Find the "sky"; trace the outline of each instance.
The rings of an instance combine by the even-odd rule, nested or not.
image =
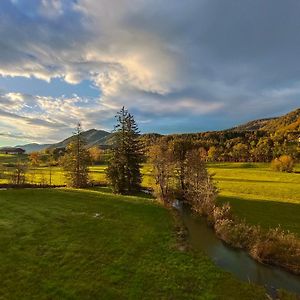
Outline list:
[[[115,122],[114,116],[123,105],[133,114],[142,132],[175,133],[225,129],[253,119],[278,116],[300,107],[300,1],[296,0],[225,0],[9,0],[0,0],[0,146],[21,144],[32,142],[45,143],[58,141],[69,136],[79,120],[84,129],[96,128],[111,131]]]

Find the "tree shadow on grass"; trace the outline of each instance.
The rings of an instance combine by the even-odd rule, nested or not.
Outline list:
[[[233,209],[233,213],[239,217],[244,219],[248,222],[252,224],[257,225],[258,224],[267,229],[276,227],[280,225],[284,229],[297,234],[300,238],[300,204],[292,203],[288,203],[276,201],[267,201],[255,199],[250,199],[252,200],[237,197],[219,196],[217,201],[220,203],[224,203],[229,202]]]
[[[272,180],[274,179],[268,180],[261,180],[256,178],[254,179],[249,179],[235,178],[231,178],[221,177],[215,176],[216,179],[220,181],[235,182],[245,182],[262,183],[272,183],[276,184],[279,182],[277,181]],[[278,183],[295,183],[291,181],[282,181],[282,180]]]
[[[262,169],[262,171],[265,166],[261,164],[261,166],[259,163],[241,162],[224,162],[222,163],[207,163],[207,167],[209,168],[218,169]]]
[[[145,188],[138,192],[136,192],[129,194],[124,194],[124,196],[134,196],[142,198],[151,199],[153,199],[154,198],[152,194],[149,190]],[[87,188],[87,190],[96,191],[103,192],[101,193],[113,194],[112,188],[109,186],[101,186],[97,187],[93,187]],[[114,194],[117,195],[119,194]]]

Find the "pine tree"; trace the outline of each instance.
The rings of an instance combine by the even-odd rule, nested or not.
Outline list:
[[[82,131],[80,122],[78,124],[71,143],[67,147],[67,151],[62,160],[65,173],[69,185],[73,187],[78,188],[84,187],[88,185],[88,174],[89,170],[88,168],[90,161],[90,156],[88,151],[86,148],[86,143],[82,135]]]
[[[132,115],[123,107],[116,115],[117,121],[114,131],[114,146],[112,152],[112,154],[107,171],[107,175],[114,192],[123,194],[130,193],[140,190],[141,178],[140,168],[141,166],[142,157],[141,148],[142,150],[141,144],[138,139],[139,135],[138,127]]]

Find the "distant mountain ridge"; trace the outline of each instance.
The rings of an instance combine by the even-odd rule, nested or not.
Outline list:
[[[226,130],[215,131],[215,133],[233,132],[237,132],[260,131],[270,133],[278,132],[282,133],[289,132],[295,132],[300,134],[300,108],[299,108],[289,113],[279,117],[269,118],[254,120]],[[108,147],[112,144],[113,134],[103,130],[91,129],[81,133],[87,142],[87,147],[99,146],[103,148]],[[41,151],[47,149],[52,149],[61,147],[65,147],[72,141],[73,137],[72,136],[60,142],[52,144],[38,144],[34,143],[23,145],[19,145],[15,147],[24,149],[28,153],[36,151]],[[153,133],[152,134],[143,134],[144,139],[149,141],[162,135]],[[193,133],[195,134],[190,135],[197,135],[197,133]]]
[[[248,122],[232,128],[228,130],[232,131],[256,131],[256,130],[269,132],[273,132],[300,131],[300,108],[295,110],[284,115],[279,117],[260,119]]]
[[[262,128],[263,130],[271,132],[284,132],[291,131],[295,132],[296,131],[300,131],[300,108],[297,109],[287,114],[270,121]]]
[[[103,130],[91,129],[86,131],[82,132],[82,135],[84,139],[85,139],[87,143],[87,147],[89,148],[96,145],[104,147],[110,144],[109,139],[109,138],[113,134]],[[67,138],[60,142],[52,144],[40,144],[34,143],[15,146],[23,149],[28,153],[39,151],[42,151],[48,149],[62,148],[67,146],[73,139],[74,137],[72,136]]]
[[[43,144],[33,143],[29,143],[31,144],[21,145],[14,146],[17,148],[21,148],[26,151],[26,153],[36,152],[37,151],[41,151],[51,146],[51,144]]]
[[[91,129],[86,131],[82,132],[82,137],[86,140],[87,144],[88,149],[89,148],[96,145],[101,146],[99,145],[104,145],[108,144],[106,138],[112,133],[106,132],[108,131],[93,129]],[[74,138],[73,136],[70,137],[60,142],[53,144],[46,148],[52,149],[66,147]]]
[[[273,117],[275,118],[269,118],[254,120],[237,126],[229,129],[229,131],[250,131],[263,130],[264,127],[270,123],[270,122],[278,119],[278,117]]]

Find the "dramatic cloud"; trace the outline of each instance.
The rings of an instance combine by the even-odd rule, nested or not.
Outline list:
[[[98,100],[92,99],[83,99],[75,95],[71,98],[62,97],[58,98],[35,96],[17,93],[9,93],[5,94],[0,94],[0,122],[1,128],[11,129],[0,134],[0,135],[10,137],[29,139],[36,141],[48,141],[46,140],[56,141],[65,137],[71,134],[76,124],[80,121],[86,129],[95,126],[104,128],[103,122],[99,122],[113,117],[113,112],[109,109],[105,108]]]
[[[183,1],[132,0],[128,1],[112,0],[53,0],[49,1],[39,0],[2,0],[0,4],[0,76],[38,78],[50,82],[54,78],[61,78],[68,84],[76,85],[86,79],[99,90],[100,97],[71,97],[47,95],[27,95],[18,91],[18,86],[13,90],[5,90],[0,96],[0,124],[6,132],[16,132],[47,139],[59,138],[62,132],[69,133],[76,122],[81,119],[86,127],[111,128],[114,112],[124,105],[134,112],[143,130],[164,132],[177,131],[196,131],[228,127],[253,118],[271,116],[284,113],[298,106],[300,102],[300,61],[298,57],[300,51],[299,16],[300,3],[296,0],[247,0],[242,2],[232,1],[191,0]]]

